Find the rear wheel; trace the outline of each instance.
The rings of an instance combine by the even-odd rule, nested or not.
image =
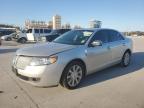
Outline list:
[[[63,73],[61,80],[61,82],[60,82],[62,86],[66,87],[68,89],[75,89],[80,83],[83,78],[85,70],[85,68],[82,63],[75,61],[73,62],[71,62],[66,68]]]
[[[131,55],[129,51],[126,51],[123,56],[121,63],[121,64],[123,67],[127,67],[130,63],[131,59]]]

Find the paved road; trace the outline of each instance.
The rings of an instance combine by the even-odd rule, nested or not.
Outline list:
[[[79,88],[75,90],[70,91],[63,88],[61,86],[49,88],[38,88],[22,82],[18,80],[15,76],[11,71],[11,66],[10,66],[12,58],[12,57],[17,49],[18,48],[23,46],[24,45],[8,46],[4,46],[0,47],[0,108],[144,108],[144,94],[143,96],[144,90],[144,48],[143,46],[144,42],[144,38],[133,38],[134,42],[134,51],[131,65],[130,66],[126,68],[122,68],[119,66],[115,66],[96,73],[85,78],[83,82]]]

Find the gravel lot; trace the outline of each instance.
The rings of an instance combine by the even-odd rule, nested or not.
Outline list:
[[[4,42],[2,47],[0,45],[0,108],[144,108],[144,80],[144,37],[133,37],[134,45],[134,52],[132,58],[132,62],[130,66],[126,68],[122,68],[119,66],[115,66],[96,73],[85,78],[83,82],[79,88],[75,90],[67,90],[61,87],[62,86],[47,88],[43,88],[33,87],[33,86],[18,80],[11,70],[11,64],[12,58],[16,50],[21,47],[32,45],[30,44],[21,45],[14,42]]]

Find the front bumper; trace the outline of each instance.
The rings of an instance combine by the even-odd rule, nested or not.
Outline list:
[[[24,70],[16,68],[15,66],[12,66],[12,70],[18,78],[25,82],[29,83],[35,86],[43,87],[54,86],[59,84],[60,78],[63,70],[62,66],[55,63],[55,64],[48,65],[38,66],[27,66]]]
[[[1,37],[1,40],[6,40],[6,38],[5,37]]]

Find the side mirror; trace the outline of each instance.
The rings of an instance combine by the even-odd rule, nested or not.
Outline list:
[[[92,47],[101,46],[102,46],[102,41],[98,40],[96,40],[92,42],[91,45]]]

